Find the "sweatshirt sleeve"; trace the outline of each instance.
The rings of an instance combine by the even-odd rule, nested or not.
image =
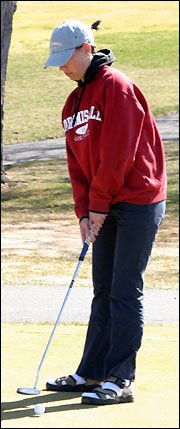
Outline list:
[[[68,165],[70,166],[69,171],[72,187],[73,194],[75,205],[75,210],[76,216],[80,219],[83,217],[89,217],[89,208],[88,210],[89,202],[89,184],[73,153],[68,145],[67,140],[66,143],[66,149],[68,161]]]
[[[105,96],[103,126],[103,131],[101,136],[100,149],[100,163],[96,174],[91,183],[89,195],[89,210],[93,211],[108,212],[113,196],[117,195],[124,183],[126,177],[133,165],[142,129],[145,113],[141,105],[134,96],[123,90],[117,78],[110,78],[107,84],[105,92]]]

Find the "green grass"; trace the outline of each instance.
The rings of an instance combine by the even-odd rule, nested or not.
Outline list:
[[[2,194],[3,209],[4,215],[7,211],[9,222],[18,222],[18,217],[20,222],[31,222],[37,218],[39,222],[42,221],[47,221],[57,218],[63,219],[65,213],[72,213],[74,206],[72,195],[72,190],[69,177],[66,158],[51,160],[53,161],[30,162],[19,164],[13,167],[7,167],[6,170],[8,177],[10,180],[9,185]]]
[[[74,208],[74,204],[72,196],[72,189],[70,181],[66,157],[47,161],[22,163],[12,166],[7,166],[6,170],[9,181],[6,185],[2,186],[2,220],[9,223],[29,222],[35,221],[42,222],[47,222],[52,220],[63,219],[65,214],[71,216]],[[178,215],[178,196],[179,190],[178,173],[178,167],[179,147],[177,142],[164,142],[168,180],[167,211],[167,216],[177,219]]]
[[[95,38],[98,50],[105,47],[112,49],[116,59],[114,66],[124,72],[138,84],[146,95],[154,115],[165,114],[171,112],[178,111],[178,57],[179,53],[178,36],[178,1],[158,1],[96,2],[92,1],[80,2],[63,2],[45,1],[27,2],[20,1],[13,19],[13,31],[9,55],[5,96],[4,143],[9,144],[60,137],[64,136],[64,131],[61,125],[61,111],[67,96],[77,84],[72,82],[57,68],[49,68],[43,71],[43,66],[49,54],[49,42],[53,29],[61,22],[66,19],[80,19],[90,25],[99,16],[102,20],[103,29],[95,33]]]
[[[2,409],[1,428],[79,428],[85,427],[96,428],[178,428],[178,413],[179,409],[178,398],[178,326],[171,326],[145,325],[143,342],[137,356],[137,363],[135,389],[135,402],[130,404],[112,405],[105,407],[86,406],[81,404],[81,394],[71,393],[57,393],[44,390],[47,378],[61,376],[75,372],[80,360],[84,344],[87,326],[67,325],[61,324],[57,327],[52,342],[41,369],[37,387],[42,391],[39,396],[18,395],[16,391],[18,387],[33,387],[38,366],[43,354],[46,345],[52,331],[52,326],[48,324],[2,324],[2,388],[1,393]],[[36,403],[41,403],[45,405],[47,411],[39,418],[34,416],[33,409]]]
[[[4,284],[12,284],[65,285],[69,284],[75,269],[82,245],[79,232],[79,225],[74,212],[74,205],[66,158],[47,161],[23,163],[8,168],[7,173],[10,181],[2,187],[2,280]],[[179,193],[178,176],[178,142],[165,142],[165,146],[168,180],[167,206],[166,215],[158,233],[154,248],[145,275],[145,288],[151,288],[178,289],[178,197]],[[78,286],[92,286],[91,275],[91,251],[89,250],[78,275],[77,282]]]

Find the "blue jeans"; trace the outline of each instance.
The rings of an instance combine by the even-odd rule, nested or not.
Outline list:
[[[137,352],[141,345],[144,324],[143,303],[143,277],[152,249],[156,234],[165,214],[165,200],[151,205],[139,205],[122,202],[111,206],[107,217],[93,246],[93,276],[94,294],[83,355],[77,370],[77,374],[85,378],[90,378],[96,380],[105,380],[110,374],[123,379],[135,380],[135,376]]]

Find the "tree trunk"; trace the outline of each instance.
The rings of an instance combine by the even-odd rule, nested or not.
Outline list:
[[[3,108],[4,108],[5,85],[7,69],[8,57],[9,49],[11,40],[12,28],[13,15],[16,10],[17,6],[17,1],[1,1],[1,183],[5,183],[7,180],[5,172],[3,166],[3,126],[4,112]]]

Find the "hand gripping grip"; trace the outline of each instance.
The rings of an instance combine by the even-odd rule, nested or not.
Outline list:
[[[84,243],[84,244],[83,248],[79,257],[79,261],[83,261],[89,247],[89,245],[91,241],[91,236],[93,235],[93,231],[91,229],[90,232]]]

